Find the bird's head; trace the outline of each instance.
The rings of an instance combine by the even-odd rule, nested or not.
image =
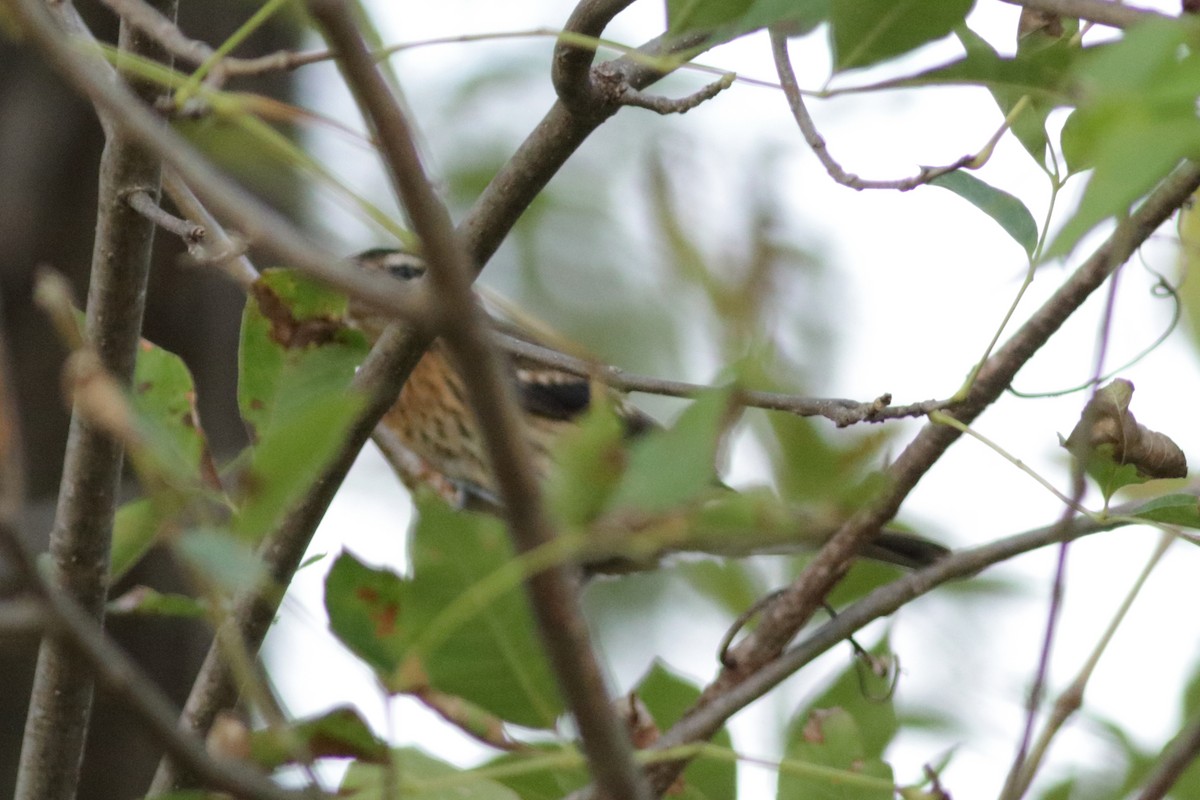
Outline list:
[[[426,264],[420,256],[406,251],[392,248],[373,248],[353,256],[350,260],[359,267],[366,270],[385,273],[400,281],[421,280],[427,272]],[[349,308],[350,315],[355,325],[373,339],[379,335],[392,319],[366,304],[351,298]]]

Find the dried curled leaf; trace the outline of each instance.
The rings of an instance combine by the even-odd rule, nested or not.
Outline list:
[[[1064,33],[1062,16],[1051,12],[1026,7],[1021,10],[1018,26],[1017,39],[1021,40],[1035,34],[1041,34],[1049,38],[1057,39],[1062,37]]]
[[[1079,421],[1063,445],[1086,464],[1089,472],[1095,476],[1096,468],[1106,466],[1118,468],[1132,466],[1138,479],[1181,478],[1187,475],[1186,455],[1168,435],[1150,429],[1136,421],[1129,408],[1134,386],[1129,380],[1117,379],[1098,391],[1085,408]]]

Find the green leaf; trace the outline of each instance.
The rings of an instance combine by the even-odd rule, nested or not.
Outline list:
[[[1095,131],[1094,146],[1072,145],[1073,156],[1069,164],[1073,170],[1083,162],[1094,164],[1095,171],[1090,177],[1078,207],[1060,230],[1046,252],[1047,260],[1068,255],[1081,238],[1106,219],[1126,213],[1134,202],[1146,194],[1184,159],[1200,152],[1200,121],[1194,118],[1176,119],[1137,117],[1137,109],[1130,108],[1127,116],[1099,124]]]
[[[753,4],[753,0],[667,0],[668,31],[672,36],[688,32],[709,30],[731,22],[745,13]]]
[[[138,586],[107,603],[107,613],[114,615],[137,615],[194,618],[204,617],[208,612],[207,604],[196,598],[174,593],[165,594],[146,586]]]
[[[249,461],[241,478],[237,507],[231,524],[234,531],[250,542],[258,542],[275,527],[279,520],[299,499],[312,490],[312,484],[342,447],[352,424],[363,406],[363,397],[348,393],[344,389],[315,398],[284,420],[278,421],[258,443],[251,448]]]
[[[418,500],[418,515],[411,543],[413,574],[409,621],[418,631],[438,625],[415,643],[432,685],[440,691],[459,696],[502,718],[529,727],[552,727],[563,709],[551,668],[546,660],[518,570],[513,569],[511,544],[503,524],[493,517],[456,512],[434,497]],[[489,591],[479,591],[480,583],[506,573],[511,577],[490,585]],[[453,604],[458,618],[443,614]],[[432,641],[433,651],[424,650]]]
[[[855,509],[871,497],[878,487],[870,471],[892,433],[880,430],[853,440],[843,435],[836,446],[822,438],[813,419],[774,413],[767,418],[773,437],[765,437],[764,443],[771,459],[775,481],[786,501],[818,506],[817,511]]]
[[[1072,70],[1080,89],[1081,99],[1064,132],[1064,150],[1070,169],[1094,168],[1077,209],[1065,223],[1047,251],[1048,259],[1069,254],[1081,238],[1103,220],[1126,213],[1137,199],[1143,196],[1182,160],[1200,155],[1200,123],[1194,110],[1200,89],[1200,55],[1187,52],[1186,45],[1196,39],[1196,25],[1166,20],[1153,20],[1127,30],[1119,43],[1092,49]]]
[[[292,270],[266,270],[253,287],[243,315],[239,360],[238,400],[240,409],[254,439],[261,439],[270,429],[294,416],[313,401],[344,390],[369,347],[360,332],[345,327],[347,303],[345,297]]]
[[[836,798],[840,800],[892,800],[895,794],[890,766],[884,762],[866,757],[862,743],[863,731],[854,719],[844,708],[814,709],[803,718],[803,724],[793,723],[789,730],[786,757],[780,768],[777,798],[781,800],[810,800],[814,798]]]
[[[831,0],[756,0],[747,13],[737,20],[726,34],[719,38],[723,41],[768,27],[775,27],[783,31],[789,36],[801,36],[809,33],[829,18]]]
[[[788,761],[780,771],[778,798],[782,800],[823,797],[852,798],[856,800],[892,800],[894,793],[891,767],[881,760],[884,751],[899,729],[892,700],[882,698],[888,686],[884,681],[860,675],[861,666],[854,661],[828,689],[797,714],[788,728],[786,752]],[[878,658],[892,658],[885,639],[870,652]]]
[[[216,496],[208,488],[220,485],[197,414],[195,386],[190,372],[180,357],[142,339],[139,344],[129,398],[143,445],[130,450],[130,457],[150,497],[132,501],[121,506],[114,521],[113,542],[110,569],[110,580],[117,581],[142,559],[185,505],[189,495]]]
[[[261,585],[266,579],[265,569],[254,551],[244,542],[226,531],[213,528],[198,528],[187,532],[172,541],[172,548],[191,568],[230,594],[241,592]]]
[[[1006,96],[1018,98],[1027,95],[1051,105],[1061,105],[1072,101],[1073,64],[1078,56],[1079,50],[1052,49],[1014,58],[1000,56],[982,39],[971,37],[964,27],[959,27],[959,35],[967,51],[964,56],[942,65],[921,71],[912,75],[889,79],[843,91],[861,92],[926,86],[967,85],[983,86],[993,92],[1003,91]]]
[[[674,566],[674,571],[694,590],[714,603],[725,612],[735,617],[754,604],[768,590],[762,580],[747,564],[732,560],[703,559],[705,560],[683,561]]]
[[[430,756],[415,748],[401,748],[392,751],[392,775],[397,780],[394,789],[387,768],[358,762],[353,763],[343,779],[339,794],[352,797],[356,800],[389,800],[394,797],[402,797],[406,800],[522,800],[512,790],[498,783],[471,775],[470,771],[462,770]]]
[[[110,565],[110,582],[114,583],[118,581],[147,554],[157,540],[160,531],[165,523],[165,517],[162,508],[149,498],[143,498],[123,504],[116,513],[114,521],[113,536]]]
[[[582,788],[591,782],[583,755],[573,748],[563,745],[534,745],[532,751],[507,753],[485,764],[480,771],[486,772],[493,768],[504,770],[494,779],[515,791],[522,800],[559,800]]]
[[[602,511],[619,483],[627,461],[625,427],[604,392],[592,392],[593,401],[577,427],[564,434],[554,445],[552,456],[555,467],[546,484],[546,503],[554,517],[561,525],[569,529],[590,522]]]
[[[251,754],[254,761],[264,768],[274,769],[297,760],[297,747],[309,758],[355,758],[360,763],[387,764],[389,750],[387,744],[376,736],[354,707],[345,706],[332,709],[319,715],[290,724],[286,730],[279,731],[269,728],[253,732],[251,740]]]
[[[705,393],[696,399],[670,429],[652,432],[631,444],[629,465],[609,507],[655,512],[674,508],[716,485],[715,461],[721,435],[729,414],[730,390],[722,389]]]
[[[1182,494],[1165,495],[1146,502],[1133,511],[1128,515],[1135,517],[1161,523],[1200,530],[1200,509],[1196,495]]]
[[[196,395],[194,381],[188,368],[178,356],[142,339],[139,346],[131,389],[131,404],[139,419],[139,427],[154,451],[156,460],[186,486],[206,479],[215,484],[215,472],[196,410]]]
[[[255,283],[244,313],[239,361],[239,405],[254,439],[245,474],[239,482],[243,493],[237,498],[233,529],[251,541],[259,541],[310,487],[341,445],[361,405],[361,397],[347,391],[356,369],[369,349],[361,333],[345,328],[346,299],[293,271],[269,270]]]
[[[522,572],[513,569],[511,548],[502,524],[494,518],[451,510],[436,499],[421,498],[411,546],[413,577],[405,580],[388,571],[368,568],[346,553],[338,558],[326,581],[326,604],[333,632],[379,674],[381,681],[393,691],[413,691],[428,687],[458,697],[503,719],[530,727],[551,727],[562,711],[553,676],[544,656],[521,582]]]
[[[949,34],[961,23],[974,4],[974,0],[832,0],[830,22],[835,72],[867,66],[901,55]]]
[[[646,705],[660,731],[665,731],[681,719],[684,713],[698,701],[701,693],[698,688],[657,660],[639,682],[633,693]],[[702,755],[690,763],[683,774],[684,785],[690,798],[718,800],[736,797],[736,760],[713,759]],[[723,727],[709,739],[711,744],[732,751],[732,742],[728,731]]]
[[[998,82],[989,82],[985,84],[1007,119],[1018,103],[1024,100],[1025,108],[1011,120],[1011,131],[1041,169],[1046,170],[1049,140],[1046,130],[1046,122],[1050,112],[1065,102],[1066,97],[1058,96],[1058,92],[1066,89],[1065,82],[1066,67],[1082,50],[1073,35],[1078,28],[1078,21],[1064,20],[1063,36],[1053,38],[1041,33],[1035,33],[1020,39],[1014,63],[1034,65],[1039,68],[1045,64],[1054,64],[1057,68],[1039,73],[1051,82],[1035,91]],[[973,55],[982,61],[1001,62],[1001,58],[986,40],[963,24],[956,32],[969,57]]]
[[[714,42],[725,42],[766,27],[779,26],[791,36],[807,34],[828,18],[830,0],[667,0],[668,31],[673,35],[709,31]]]
[[[332,631],[346,647],[380,675],[392,676],[400,670],[408,638],[401,623],[402,614],[407,614],[408,582],[390,570],[370,568],[347,552],[343,552],[334,562],[325,580],[325,606]]]
[[[962,197],[996,221],[1028,254],[1032,255],[1038,240],[1038,227],[1033,217],[1021,200],[1005,191],[996,188],[962,170],[957,170],[934,179],[930,184],[944,188]]]

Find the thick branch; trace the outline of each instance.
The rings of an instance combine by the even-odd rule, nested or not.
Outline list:
[[[342,0],[310,0],[309,7],[336,53],[359,104],[375,130],[394,183],[424,247],[431,266],[430,279],[445,322],[440,334],[464,368],[463,376],[506,511],[510,533],[519,552],[528,552],[551,542],[556,534],[543,511],[530,453],[510,382],[488,337],[486,320],[471,291],[472,267],[455,234],[451,218],[426,177],[407,121],[376,67]],[[605,797],[634,799],[648,797],[647,785],[632,759],[632,745],[611,708],[603,675],[590,644],[571,575],[560,565],[530,576],[527,584],[544,643],[565,698],[574,715],[593,775]]]
[[[100,168],[99,209],[87,306],[87,337],[104,367],[123,384],[131,382],[141,323],[155,226],[125,202],[134,191],[158,198],[161,162],[119,127],[109,130]],[[56,583],[93,619],[102,620],[106,597],[112,527],[121,476],[123,448],[77,412],[72,416],[54,525],[49,539]],[[46,638],[41,645],[24,735],[15,796],[18,800],[70,800],[75,797],[92,704],[93,686],[91,671],[62,642]],[[147,38],[123,25],[120,32],[119,50],[138,56],[158,59],[161,51]],[[143,101],[152,102],[155,88],[138,84],[134,89]],[[174,17],[176,0],[161,3],[167,14]]]
[[[555,48],[551,72],[551,78],[559,99],[572,113],[583,116],[601,114],[607,118],[610,104],[598,91],[593,80],[592,66],[595,56],[595,49],[560,40]],[[576,6],[564,26],[564,31],[591,38],[598,38],[616,15],[632,4],[632,0],[581,0]]]

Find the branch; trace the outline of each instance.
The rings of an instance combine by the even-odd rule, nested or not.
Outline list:
[[[727,73],[717,80],[690,95],[680,98],[673,98],[645,93],[627,86],[618,98],[622,104],[651,110],[661,115],[682,114],[715,97],[733,84],[735,77],[734,73]]]
[[[1064,17],[1080,19],[1116,28],[1127,28],[1150,19],[1171,19],[1174,18],[1153,10],[1144,9],[1111,0],[1001,0],[1004,2]]]
[[[168,163],[213,211],[226,220],[235,220],[242,236],[280,260],[371,306],[418,325],[427,324],[427,301],[425,288],[352,267],[300,231],[286,219],[214,168],[203,155],[164,123],[122,85],[110,81],[111,67],[95,53],[74,47],[40,0],[6,0],[31,42],[43,51],[51,65],[96,106],[105,123]],[[58,8],[72,8],[59,3]]]
[[[155,226],[125,202],[132,191],[158,196],[161,166],[158,158],[117,126],[108,130],[100,168],[97,228],[93,248],[87,308],[87,338],[104,368],[126,387],[131,381],[141,326]],[[123,446],[75,409],[72,414],[50,547],[55,581],[80,608],[80,615],[102,622],[108,587],[109,552],[123,460]],[[74,800],[95,690],[91,672],[63,642],[44,638],[40,648],[24,735],[15,796],[16,800]],[[119,51],[147,58],[160,58],[161,52],[150,40],[122,24],[119,36]],[[143,102],[152,102],[157,88],[140,82],[130,87]],[[163,5],[173,17],[177,0],[164,0]]]
[[[923,167],[917,175],[906,179],[890,180],[868,180],[845,171],[829,152],[826,142],[817,129],[806,105],[791,65],[786,34],[780,29],[771,29],[770,36],[775,64],[781,85],[797,124],[806,142],[835,182],[856,190],[873,189],[908,191],[932,181],[944,175],[974,164],[978,160],[978,155],[964,155],[954,162],[940,167]]]
[[[1135,510],[1139,502],[1112,509],[1113,518],[1102,520],[1080,517],[1065,526],[1057,523],[966,550],[955,551],[932,565],[904,576],[878,589],[841,611],[802,642],[794,646],[737,685],[714,697],[702,708],[692,710],[654,745],[654,749],[665,749],[708,738],[736,713],[764,695],[792,675],[875,620],[888,616],[906,604],[951,581],[973,576],[994,565],[1035,549],[1113,529],[1128,524],[1128,519],[1115,519]],[[655,775],[657,787],[662,776]]]
[[[586,116],[600,115],[603,120],[617,110],[598,93],[593,80],[592,64],[595,58],[595,49],[561,39],[554,50],[551,72],[551,79],[561,103],[574,114]],[[579,0],[564,26],[564,32],[594,39],[599,38],[614,17],[632,4],[632,0]]]
[[[560,98],[486,187],[458,227],[458,233],[478,270],[492,256],[520,216],[567,160],[596,128],[621,108],[620,94],[625,88],[642,89],[662,78],[670,71],[650,67],[636,56],[656,57],[686,51],[698,54],[710,45],[702,34],[675,40],[659,37],[640,47],[634,54],[603,63],[587,72],[586,68],[594,56],[592,51],[561,43],[555,54],[556,88],[563,92],[560,83],[575,85],[586,79],[589,86],[593,73],[606,75],[609,85],[621,91],[598,97],[593,107],[579,107]],[[609,19],[628,4],[630,0],[592,0],[579,6],[567,24],[565,31],[590,35],[599,21]],[[586,63],[583,55],[559,55],[567,50],[586,54]]]
[[[136,211],[153,224],[182,239],[189,249],[194,248],[202,242],[208,233],[204,226],[186,219],[182,219],[168,213],[158,204],[158,198],[141,188],[134,190],[126,196],[126,202]]]
[[[1103,654],[1111,642],[1137,596],[1169,547],[1177,537],[1174,532],[1165,530],[1160,533],[1160,541],[1151,557],[1124,598],[1096,645],[1076,676],[1056,699],[1037,739],[1030,748],[1031,733],[1045,685],[1049,659],[1049,645],[1043,645],[1036,681],[1029,693],[1027,725],[1017,754],[1000,796],[1004,798],[1020,798],[1025,796],[1038,771],[1044,764],[1050,745],[1072,716],[1082,707],[1085,690]],[[1056,624],[1062,601],[1061,576],[1065,559],[1066,543],[1059,548],[1059,562],[1053,594],[1054,606],[1049,621]],[[1053,625],[1048,623],[1045,641],[1051,641]]]
[[[302,794],[285,790],[242,762],[228,761],[219,763],[210,756],[201,742],[178,729],[175,711],[166,695],[150,677],[108,639],[93,613],[39,573],[32,554],[28,552],[10,518],[0,518],[0,547],[22,574],[32,594],[38,598],[48,631],[62,647],[80,656],[89,675],[94,674],[139,720],[172,757],[192,769],[206,787],[251,800],[297,800],[314,797],[312,793]],[[29,791],[18,784],[17,797],[22,797],[22,791]]]
[[[706,688],[699,702],[684,716],[684,722],[714,702],[719,702],[760,671],[777,669],[779,653],[810,618],[856,556],[894,514],[918,481],[962,434],[948,425],[928,423],[885,472],[885,490],[873,503],[852,516],[761,617],[760,625],[730,652],[731,664]],[[962,403],[951,412],[956,419],[968,424],[999,398],[1015,374],[1104,281],[1178,208],[1200,187],[1200,166],[1187,162],[1169,175],[1117,229],[980,369]],[[671,784],[680,766],[656,767],[652,780],[659,791]]]
[[[168,171],[163,178],[164,191],[178,210],[188,218],[205,228],[205,239],[199,243],[199,252],[190,254],[200,262],[213,265],[225,272],[244,291],[258,278],[258,271],[244,254],[245,245],[232,239],[221,224],[200,201],[191,190],[174,172]]]
[[[512,386],[487,336],[486,318],[471,292],[472,266],[455,233],[450,216],[424,173],[409,124],[378,70],[343,0],[310,0],[309,7],[338,58],[358,103],[374,129],[395,186],[421,240],[431,266],[430,281],[446,327],[439,331],[459,363],[466,366],[462,373],[505,509],[510,534],[519,552],[527,552],[552,542],[556,535],[541,506],[539,491]],[[572,710],[592,772],[601,791],[610,798],[649,798],[647,785],[634,762],[628,737],[612,710],[603,675],[590,644],[571,573],[561,564],[530,576],[527,585],[543,641],[568,705]]]
[[[743,406],[786,412],[802,416],[821,416],[833,421],[839,428],[862,422],[881,422],[887,420],[925,416],[931,412],[952,407],[952,401],[929,400],[901,406],[891,406],[891,395],[886,393],[869,402],[837,398],[809,398],[782,393],[752,390],[737,390],[733,398],[735,403]],[[689,398],[715,387],[630,373],[617,367],[587,360],[502,333],[497,333],[495,337],[499,346],[508,352],[538,364],[584,378],[594,378],[605,385],[622,392],[638,392],[665,396]]]

